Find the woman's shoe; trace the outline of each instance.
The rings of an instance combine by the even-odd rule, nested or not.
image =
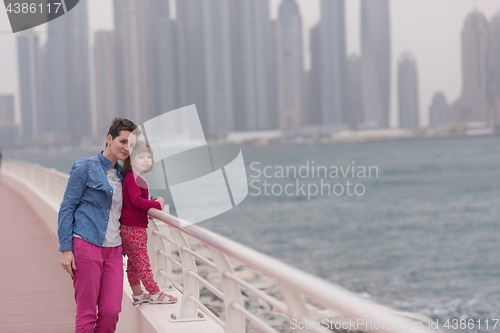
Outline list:
[[[166,297],[162,300],[159,299],[159,298],[163,292],[158,292],[158,293],[151,295],[149,299],[148,299],[150,304],[171,304],[177,302],[177,298],[174,297],[174,296],[167,294],[166,293]]]
[[[141,294],[137,295],[132,295],[133,303],[133,305],[138,305],[143,303],[150,302],[150,296],[143,291]],[[149,297],[145,297],[147,294]]]

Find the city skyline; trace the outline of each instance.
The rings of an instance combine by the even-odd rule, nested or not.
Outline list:
[[[447,93],[450,89],[449,85],[445,85],[440,87],[436,87],[432,89],[423,82],[425,82],[425,78],[432,74],[435,75],[435,73],[426,72],[424,68],[425,68],[425,61],[420,60],[419,54],[423,51],[420,49],[414,50],[412,47],[411,50],[416,56],[417,60],[419,64],[419,70],[422,77],[420,85],[423,87],[421,95],[426,97],[420,97],[420,115],[423,120],[423,125],[425,126],[427,122],[427,109],[430,104],[432,100],[432,95],[437,91],[444,91],[446,96],[449,101],[454,101],[458,97],[457,94],[453,94]],[[486,1],[478,1],[477,5],[481,12],[481,6],[489,8],[490,13],[485,13],[488,19],[493,15],[492,12],[496,11],[498,1],[494,2],[484,0]],[[397,107],[394,106],[394,101],[391,104],[391,126],[397,126],[398,122],[397,115],[395,117],[395,112],[397,112]],[[391,65],[391,73],[393,77],[392,81],[393,90],[392,88],[393,93],[391,95],[392,99],[396,99],[396,95],[394,92],[394,77],[396,72],[395,68],[396,64],[393,58]],[[347,45],[346,49],[349,50],[345,53],[352,53],[353,47],[352,37],[348,36],[347,41]],[[391,14],[391,23],[402,19],[401,15],[397,15]],[[347,16],[346,29],[348,31],[348,35],[350,35],[349,31],[354,29],[348,28],[352,25],[352,21]],[[465,2],[461,2],[460,4],[463,8],[467,7],[469,8],[473,8],[473,3],[471,1],[464,5]],[[301,10],[306,7],[302,1],[298,0],[299,9]],[[352,7],[351,2],[346,2],[346,12],[348,12],[350,6]],[[391,13],[398,12],[401,8],[391,8]],[[2,84],[0,84],[0,92],[5,93],[9,92],[7,88],[2,91]],[[390,3],[391,7],[396,7],[399,5],[394,1]],[[276,15],[276,8],[271,7],[271,18],[273,15],[273,11]],[[460,30],[456,31],[455,36],[458,40],[460,35]],[[441,1],[439,6],[443,7],[447,1]],[[415,3],[410,1],[403,1],[409,4],[415,6]],[[11,91],[16,92],[17,88],[15,87],[10,87]],[[19,108],[17,105],[16,109],[17,117],[19,116]],[[304,23],[308,20],[306,15],[304,15]],[[455,57],[460,61],[460,54]],[[271,0],[271,3],[275,3],[277,1]],[[461,21],[461,25],[463,25],[463,17]],[[454,60],[450,58],[450,62],[454,62]],[[461,76],[460,70],[459,72],[457,76]],[[309,38],[303,36],[304,40]],[[461,79],[458,79],[457,82],[460,83]],[[93,1],[88,1],[90,7],[91,2]],[[307,52],[304,57],[308,57]],[[442,77],[446,77],[446,75],[441,75]],[[435,82],[440,81],[438,80],[434,80]],[[394,56],[394,49],[392,53]],[[437,55],[440,52],[436,52]],[[398,57],[401,54],[397,54]],[[18,97],[16,94],[16,100]],[[310,17],[309,20],[310,23]]]

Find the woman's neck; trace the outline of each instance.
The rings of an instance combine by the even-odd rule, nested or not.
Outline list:
[[[114,169],[117,162],[119,160],[111,154],[112,153],[106,154],[105,150],[102,154],[105,158],[107,158],[113,165],[113,167]]]

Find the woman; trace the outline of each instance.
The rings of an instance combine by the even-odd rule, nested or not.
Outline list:
[[[121,307],[123,284],[122,242],[120,235],[120,218],[122,206],[122,183],[124,175],[118,160],[125,160],[129,155],[129,141],[136,141],[136,136],[130,134],[138,127],[126,118],[115,118],[107,134],[105,150],[93,157],[77,160],[72,168],[58,217],[58,235],[62,254],[61,265],[72,277],[75,291],[76,313],[75,332],[114,332]]]

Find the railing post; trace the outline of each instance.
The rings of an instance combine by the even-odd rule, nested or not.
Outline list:
[[[223,288],[225,313],[225,333],[246,333],[245,319],[244,315],[233,307],[234,303],[244,306],[244,304],[240,289],[236,282],[226,277],[226,272],[234,273],[231,265],[225,253],[216,249],[211,246],[209,246],[213,261],[217,266]]]
[[[309,312],[303,299],[303,296],[296,290],[294,290],[282,284],[278,284],[278,287],[282,295],[285,302],[286,302],[291,313],[291,319],[295,319],[300,322],[307,321],[310,317]],[[294,332],[302,333],[303,332],[310,332],[310,330],[297,328]]]
[[[189,270],[197,274],[197,270],[194,258],[188,253],[182,250],[185,248],[190,248],[186,238],[182,232],[174,228],[170,228],[173,237],[177,245],[182,265],[183,285],[183,294],[180,313],[178,319],[172,319],[169,321],[183,321],[183,319],[188,319],[196,320],[198,310],[198,306],[194,301],[190,299],[191,294],[194,298],[199,299],[199,282],[194,277],[189,274]]]
[[[165,256],[161,255],[159,251],[162,250],[171,256],[171,250],[170,243],[166,241],[158,235],[153,233],[155,229],[170,237],[170,232],[168,227],[160,228],[160,226],[154,219],[149,221],[148,228],[147,227],[148,241],[147,248],[154,279],[158,284],[161,290],[170,289],[174,289],[170,280],[159,272],[162,268],[165,272],[171,276],[172,270],[172,265]]]

